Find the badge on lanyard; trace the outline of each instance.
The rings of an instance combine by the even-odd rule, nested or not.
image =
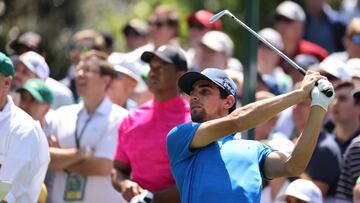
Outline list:
[[[65,187],[64,197],[64,201],[80,201],[84,199],[85,190],[87,178],[86,176],[78,175],[80,174],[71,173],[67,173],[67,177]]]

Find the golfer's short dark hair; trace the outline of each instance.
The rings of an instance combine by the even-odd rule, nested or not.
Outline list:
[[[219,87],[218,88],[220,92],[220,97],[221,99],[225,99],[230,95],[231,95],[230,93]],[[234,102],[233,106],[229,109],[229,113],[230,113],[236,109],[236,102]]]

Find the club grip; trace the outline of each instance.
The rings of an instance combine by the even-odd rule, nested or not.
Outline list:
[[[334,94],[332,90],[328,89],[326,90],[320,91],[328,97],[330,97]],[[318,86],[318,82],[316,81],[315,85]]]

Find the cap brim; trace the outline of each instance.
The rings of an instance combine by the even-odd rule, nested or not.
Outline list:
[[[141,56],[141,60],[145,62],[149,63],[151,59],[155,56],[168,63],[172,63],[172,61],[160,53],[159,53],[155,51],[156,52],[145,51]]]
[[[141,93],[147,90],[147,86],[145,82],[140,76],[128,69],[119,65],[115,65],[115,70],[132,78],[132,79],[136,80],[137,84],[134,90],[137,93]]]
[[[45,103],[45,102],[40,94],[36,91],[31,88],[30,88],[26,86],[21,86],[23,87],[18,87],[20,88],[16,89],[16,92],[20,92],[19,93],[25,90],[25,91],[29,92],[36,101],[43,103]]]
[[[288,196],[291,196],[301,200],[309,202],[310,200],[312,200],[307,197],[303,195],[298,193],[295,191],[290,191],[292,192],[288,192],[284,194],[278,196],[276,199],[281,201],[285,201]]]
[[[187,72],[181,77],[180,78],[178,84],[181,90],[187,94],[189,95],[193,88],[194,83],[200,80],[207,80],[211,82],[212,82],[217,85],[216,83],[206,76],[198,72]]]

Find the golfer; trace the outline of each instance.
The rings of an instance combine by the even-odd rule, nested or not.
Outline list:
[[[330,82],[323,76],[316,72],[307,71],[300,88],[282,95],[252,103],[235,110],[236,96],[236,87],[233,81],[228,77],[224,71],[214,68],[208,68],[201,72],[188,72],[180,78],[179,83],[180,89],[190,96],[190,109],[193,122],[179,125],[171,130],[167,137],[167,146],[172,172],[181,195],[181,202],[185,203],[254,202],[260,202],[262,179],[271,179],[282,176],[296,176],[303,172],[312,155],[329,103],[333,100],[334,96],[328,97],[323,94],[322,90],[334,90]],[[236,132],[240,132],[254,127],[258,124],[269,119],[288,107],[304,101],[311,98],[311,112],[303,132],[296,146],[291,155],[276,151],[257,141],[243,140],[236,136]],[[317,80],[319,86],[314,86]]]

